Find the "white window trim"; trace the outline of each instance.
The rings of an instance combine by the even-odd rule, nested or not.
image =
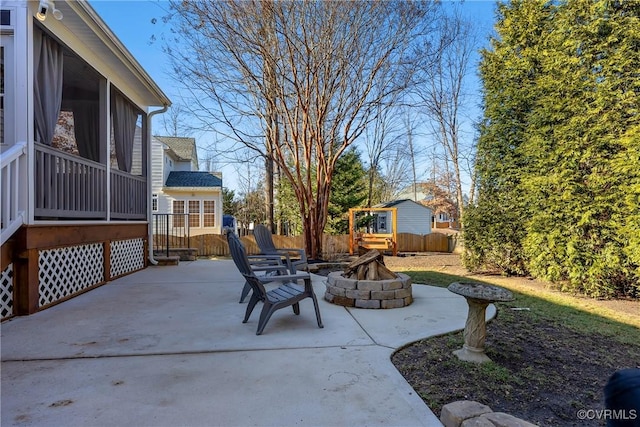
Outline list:
[[[0,31],[4,53],[4,93],[2,94],[3,110],[3,139],[2,143],[10,146],[16,143],[15,113],[16,107],[14,99],[15,95],[15,88],[17,83],[15,77],[15,67],[14,32],[15,9],[2,7],[2,10],[8,10],[10,15],[10,24],[7,26],[2,26]]]

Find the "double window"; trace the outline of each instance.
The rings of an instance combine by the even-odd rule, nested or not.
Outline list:
[[[173,211],[173,223],[174,227],[185,227],[185,217],[188,217],[188,225],[192,228],[199,228],[203,227],[207,228],[215,226],[215,200],[190,200],[186,201],[182,200],[174,200],[172,205]]]

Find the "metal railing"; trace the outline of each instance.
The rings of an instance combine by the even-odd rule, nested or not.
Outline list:
[[[27,146],[26,142],[19,142],[2,152],[0,159],[0,189],[1,193],[0,212],[0,245],[5,243],[20,227],[24,222],[24,218],[26,206],[26,188],[20,188],[21,185],[26,187],[28,181],[25,179],[27,168],[26,157]]]
[[[190,236],[188,218],[188,214],[175,214],[153,213],[153,249],[154,253],[169,256],[172,250],[189,248]]]

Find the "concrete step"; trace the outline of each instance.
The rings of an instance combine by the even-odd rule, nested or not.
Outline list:
[[[155,260],[158,262],[157,266],[168,266],[179,265],[180,257],[181,256],[175,255],[172,255],[168,256],[154,256]]]

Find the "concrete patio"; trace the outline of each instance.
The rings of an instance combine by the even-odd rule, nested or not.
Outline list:
[[[350,309],[323,301],[325,277],[314,276],[314,288],[319,299],[324,328],[317,328],[311,299],[302,301],[300,317],[287,308],[276,312],[260,337],[255,335],[260,306],[246,325],[242,323],[246,304],[237,303],[244,282],[231,260],[207,261],[201,260],[165,267],[149,267],[32,316],[12,319],[1,324],[1,426],[363,426],[441,426],[440,422],[394,367],[389,359],[395,349],[419,339],[463,328],[468,308],[464,299],[442,288],[414,284],[414,303],[406,308],[383,310]],[[491,305],[486,316],[494,316],[495,310]]]

